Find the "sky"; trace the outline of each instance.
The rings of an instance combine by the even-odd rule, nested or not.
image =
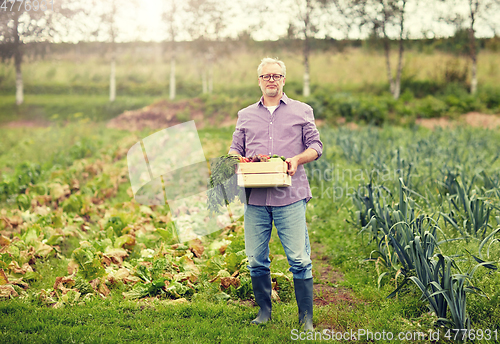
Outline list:
[[[242,8],[234,7],[226,33],[230,36],[235,37],[236,33],[252,25],[257,26],[250,30],[254,39],[259,40],[275,40],[285,35],[291,18],[297,17],[294,13],[294,6],[297,0],[290,0],[290,6],[277,5],[277,1],[267,3],[268,9],[267,16],[252,14],[248,12],[248,8],[257,3],[257,0],[241,0],[245,4]],[[447,9],[441,5],[439,0],[421,0],[408,3],[407,25],[409,38],[418,38],[439,36],[444,37],[453,35],[455,27],[443,23],[437,23],[433,18],[437,8],[446,13]],[[160,41],[166,39],[161,22],[162,0],[138,0],[140,5],[134,12],[135,20],[139,26],[139,30],[130,24],[130,19],[122,19],[121,23],[124,31],[124,37],[136,37],[146,41]],[[477,37],[491,37],[493,33],[490,27],[483,25],[479,19],[477,30]],[[467,1],[457,1],[453,9],[465,17],[468,15]],[[339,39],[343,38],[341,32],[320,30],[318,36],[323,38],[326,32],[331,37]],[[500,23],[500,11],[488,15],[493,22]],[[352,31],[350,38],[363,38],[367,33]],[[226,6],[236,5],[238,1],[231,1]],[[265,22],[259,22],[261,17]],[[500,32],[500,26],[496,29]]]
[[[290,22],[294,22],[300,28],[300,22],[297,18],[297,5],[301,0],[282,0],[278,1],[248,0],[217,0],[217,4],[230,11],[225,17],[227,25],[222,36],[236,38],[240,31],[247,29],[254,40],[276,40],[286,35]],[[132,41],[165,41],[168,36],[161,16],[166,0],[137,0],[126,2],[118,1],[119,13],[117,24],[120,33],[117,38],[117,42]],[[435,20],[437,11],[444,13],[450,12],[449,8],[444,7],[441,0],[412,0],[408,2],[406,27],[407,37],[411,39],[441,37],[447,37],[453,35],[456,27]],[[108,39],[106,30],[103,26],[98,37],[83,36],[77,29],[80,25],[73,21],[74,29],[70,37],[64,37],[57,39],[62,41],[97,40],[103,41]],[[329,28],[319,27],[316,38],[332,37],[336,39],[343,39],[344,35],[340,30]],[[477,27],[477,37],[493,37],[493,31],[479,19]],[[467,18],[468,12],[467,0],[456,0],[456,5],[452,10]],[[500,34],[500,6],[497,11],[488,11],[487,16],[489,21],[496,24],[497,34]],[[369,32],[354,29],[349,32],[349,39],[366,38]],[[98,19],[99,8],[88,8],[90,15],[89,23]],[[189,35],[181,34],[176,40],[190,40]],[[96,6],[109,6],[110,0],[98,2]],[[265,11],[259,13],[251,9],[258,7],[266,7]],[[398,36],[398,32],[394,30],[389,30],[390,35],[394,38]],[[181,22],[188,20],[181,15],[176,18]],[[179,4],[185,5],[186,1],[175,1]],[[317,12],[316,18],[324,12]],[[283,5],[283,1],[288,1],[288,5]]]

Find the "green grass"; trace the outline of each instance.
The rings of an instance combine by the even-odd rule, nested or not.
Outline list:
[[[109,98],[104,95],[52,95],[46,94],[40,95],[26,94],[24,103],[20,106],[15,105],[15,95],[0,95],[0,125],[6,122],[20,120],[28,121],[53,122],[77,121],[84,119],[95,121],[106,121],[117,116],[125,111],[141,108],[154,102],[157,98],[148,96],[133,97],[127,96],[118,96],[115,102],[109,102]]]
[[[254,317],[254,310],[241,306],[200,302],[184,305],[169,305],[162,302],[124,302],[118,299],[112,300],[94,300],[84,305],[61,309],[49,309],[13,302],[0,304],[0,312],[2,316],[0,323],[0,331],[5,343],[69,343],[73,342],[92,343],[208,343],[212,342],[229,343],[277,343],[286,341],[288,329],[292,324],[292,318],[286,315],[290,310],[290,306],[278,305],[274,313],[274,320],[272,325],[264,327],[248,326],[249,321]],[[26,322],[17,320],[26,318]]]
[[[130,134],[123,131],[106,128],[105,124],[88,122],[84,120],[80,120],[65,126],[61,125],[54,125],[43,128],[20,127],[16,128],[0,128],[0,134],[2,137],[0,155],[0,163],[3,172],[7,171],[13,168],[18,164],[22,162],[29,162],[44,165],[48,168],[55,164],[59,164],[67,166],[73,163],[73,161],[79,154],[81,158],[98,153],[99,149],[113,144]],[[77,147],[82,147],[82,152],[77,151]],[[84,153],[86,149],[89,153]]]
[[[61,309],[41,308],[36,306],[15,301],[0,303],[0,333],[6,343],[69,343],[73,342],[94,343],[187,343],[280,343],[291,342],[291,331],[298,328],[296,321],[296,308],[294,304],[274,304],[272,322],[264,326],[252,326],[248,324],[255,315],[256,308],[230,304],[215,304],[211,302],[199,301],[188,304],[172,305],[164,301],[155,301],[129,302],[111,298],[106,300],[91,300],[85,304]],[[394,310],[386,301],[354,306],[342,304],[320,310],[318,316],[329,322],[336,327],[325,327],[339,332],[362,329],[367,329],[375,332],[381,328],[394,333],[408,329],[408,325],[395,315]],[[408,315],[405,309],[415,305],[401,302],[398,308],[400,314]],[[28,321],[17,321],[24,318]]]

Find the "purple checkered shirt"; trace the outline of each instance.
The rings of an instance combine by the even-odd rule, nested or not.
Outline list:
[[[318,159],[322,154],[322,143],[314,121],[313,109],[307,104],[288,98],[284,93],[279,104],[272,115],[263,103],[263,98],[258,102],[238,111],[238,118],[230,150],[234,150],[243,156],[250,157],[257,154],[274,155],[284,156],[288,158],[296,156],[308,148],[314,149],[318,154]],[[288,187],[262,188],[252,188],[248,204],[263,206],[284,206],[303,199],[307,202],[311,199],[312,195],[304,166],[300,165],[292,178],[292,185]]]

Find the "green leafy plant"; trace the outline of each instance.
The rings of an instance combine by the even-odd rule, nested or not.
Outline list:
[[[229,154],[215,159],[211,163],[211,174],[208,183],[208,197],[207,204],[208,210],[212,213],[220,213],[220,207],[225,207],[237,198],[244,204],[244,194],[241,188],[238,187],[236,178],[235,169],[239,161],[237,156]]]
[[[94,246],[88,241],[83,241],[78,248],[74,250],[72,254],[72,258],[78,265],[78,274],[86,280],[91,280],[105,275],[105,271],[102,265],[103,256],[102,252],[96,250]]]

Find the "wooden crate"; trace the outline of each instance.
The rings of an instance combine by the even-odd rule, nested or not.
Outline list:
[[[286,162],[282,160],[278,161],[243,163],[238,164],[237,174],[238,176],[238,186],[242,187],[255,188],[278,187],[286,187],[291,186],[291,176],[287,174],[288,166]]]

